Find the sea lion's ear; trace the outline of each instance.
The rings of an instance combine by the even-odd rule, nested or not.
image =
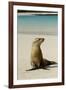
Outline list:
[[[39,40],[39,38],[35,38],[34,41],[34,42]]]
[[[40,38],[36,38],[34,39],[35,41],[39,39]]]
[[[45,38],[36,38],[35,37],[34,42],[41,40],[45,40]]]

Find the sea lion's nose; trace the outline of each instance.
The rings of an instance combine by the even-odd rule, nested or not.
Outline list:
[[[46,39],[42,38],[42,42],[43,41]]]

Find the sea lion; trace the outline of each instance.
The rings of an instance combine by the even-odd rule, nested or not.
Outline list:
[[[35,39],[32,44],[31,55],[31,63],[32,69],[29,70],[33,70],[41,68],[46,68],[48,65],[57,64],[56,62],[47,60],[48,59],[44,59],[43,56],[41,48],[41,44],[43,43],[45,39],[43,38],[35,38]],[[28,69],[27,71],[29,71]]]

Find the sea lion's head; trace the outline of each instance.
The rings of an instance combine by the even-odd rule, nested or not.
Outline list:
[[[42,43],[42,41],[43,43],[45,39],[43,38],[35,38],[33,42],[33,44],[40,46]]]

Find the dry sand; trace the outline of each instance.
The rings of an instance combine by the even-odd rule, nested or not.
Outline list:
[[[58,53],[57,48],[58,50],[58,43],[57,45],[58,39],[57,41],[57,36],[49,35],[30,35],[24,34],[26,35],[22,34],[18,34],[18,66],[17,64],[18,68],[17,66],[17,72],[18,80],[22,80],[35,79],[42,79],[46,78],[44,79],[49,78],[56,78],[58,74],[58,69],[57,71],[58,67],[52,67],[48,69],[50,70],[41,69],[30,71],[25,71],[31,68],[30,60],[31,60],[30,56],[31,52],[32,43],[34,39],[34,38],[38,37],[42,37],[43,38],[44,37],[45,38],[45,42],[42,43],[41,48],[43,53],[43,57],[51,61],[55,61],[58,62]]]

